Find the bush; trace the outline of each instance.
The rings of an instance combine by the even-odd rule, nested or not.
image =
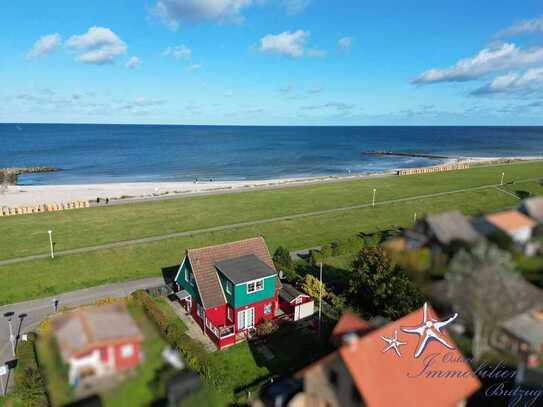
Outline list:
[[[148,318],[153,321],[164,338],[174,347],[180,351],[183,356],[187,367],[197,372],[208,381],[215,385],[220,386],[222,382],[222,377],[221,372],[209,369],[211,363],[209,354],[202,344],[196,341],[183,332],[182,328],[169,319],[151,297],[145,291],[139,290],[133,294],[133,298],[142,306]]]
[[[277,323],[271,320],[264,320],[256,326],[256,335],[259,336],[265,336],[269,335],[274,332],[278,329],[278,327]]]
[[[312,298],[318,298],[321,294],[321,285],[322,287],[322,296],[323,298],[327,296],[327,289],[324,283],[322,283],[315,277],[313,275],[307,274],[304,279],[301,289]]]
[[[335,241],[337,242],[332,243],[332,256],[340,256],[352,254],[356,254],[356,252],[360,250],[363,244],[363,240],[358,237],[351,237],[346,239]]]
[[[20,342],[17,349],[17,357],[19,362],[15,370],[15,380],[16,386],[13,396],[22,401],[23,405],[36,406],[49,406],[44,379],[40,372],[36,357],[35,344],[36,334],[29,334],[27,342]]]

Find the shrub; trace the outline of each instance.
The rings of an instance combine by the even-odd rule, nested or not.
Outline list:
[[[14,396],[21,400],[24,405],[44,407],[49,405],[45,387],[45,382],[43,377],[40,373],[36,357],[35,344],[36,334],[29,334],[27,342],[20,342],[17,351],[17,357],[19,362],[15,370],[15,380],[16,386]]]
[[[274,332],[278,329],[278,327],[277,323],[271,320],[264,320],[256,326],[256,335],[259,336],[264,336],[269,335]]]
[[[183,332],[182,328],[169,319],[151,297],[145,291],[139,290],[133,294],[134,300],[141,304],[148,318],[153,321],[164,338],[174,347],[180,351],[183,356],[187,367],[197,372],[214,385],[220,386],[222,383],[222,377],[221,372],[210,369],[211,363],[209,354],[202,344],[196,341]]]
[[[327,293],[327,289],[324,283],[322,283],[315,277],[309,274],[307,274],[304,279],[304,281],[301,288],[305,293],[314,298],[318,298],[321,293],[321,284],[322,286],[322,298],[326,297]]]

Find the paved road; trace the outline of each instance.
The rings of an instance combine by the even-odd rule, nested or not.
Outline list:
[[[5,312],[12,311],[15,313],[12,324],[15,333],[21,335],[31,331],[36,328],[43,319],[54,313],[53,301],[55,297],[59,302],[59,309],[65,306],[70,307],[92,303],[101,298],[110,297],[124,297],[137,290],[157,286],[164,284],[164,280],[161,278],[149,278],[95,287],[82,289],[57,295],[57,296],[28,301],[2,306],[0,308],[0,363],[4,363],[13,359],[11,347],[9,340],[9,326],[7,321],[3,316]],[[11,376],[8,381],[9,383],[8,390],[13,384],[13,380]],[[20,315],[26,315],[22,318],[19,318]],[[4,380],[4,385],[7,385],[6,380]]]
[[[193,230],[189,231],[177,232],[163,235],[131,240],[115,242],[81,248],[59,251],[54,254],[57,256],[72,255],[109,249],[148,243],[181,237],[246,227],[302,218],[330,214],[371,207],[371,203],[354,205],[323,210],[307,212],[264,219],[237,223]],[[496,188],[500,185],[494,184],[480,186],[429,194],[420,195],[376,202],[374,206],[381,206],[396,203],[407,202],[459,193]],[[50,254],[39,254],[30,256],[1,260],[0,265],[6,265],[29,261],[44,259],[48,258]],[[540,178],[524,179],[515,182],[518,183],[540,180]],[[500,191],[509,194],[508,192],[500,189]]]

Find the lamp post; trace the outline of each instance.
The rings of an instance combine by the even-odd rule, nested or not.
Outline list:
[[[4,316],[7,320],[9,327],[9,340],[11,345],[13,358],[14,357],[16,356],[15,347],[15,337],[13,333],[12,324],[12,319],[14,315],[14,312],[10,311],[4,313]]]
[[[373,207],[375,206],[375,202],[376,190],[377,189],[373,188],[372,206]]]
[[[48,230],[49,239],[50,245],[50,255],[53,260],[54,258],[54,253],[52,237],[52,230]]]
[[[503,171],[501,175],[501,180],[500,185],[502,185],[503,187],[504,181],[504,177],[505,173]]]

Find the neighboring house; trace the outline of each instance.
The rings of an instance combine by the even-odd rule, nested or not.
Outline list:
[[[291,285],[284,283],[279,292],[279,305],[282,311],[295,321],[311,316],[314,312],[314,302],[309,295],[301,292]]]
[[[533,219],[539,223],[543,223],[543,197],[535,197],[529,198],[524,200],[519,206],[519,211],[524,214]]]
[[[143,357],[141,347],[144,338],[139,328],[123,304],[107,304],[109,305],[89,306],[64,313],[52,319],[52,325],[62,358],[69,365],[69,384],[75,384],[86,378],[97,377],[116,373],[135,367],[141,362]]]
[[[439,334],[455,349],[448,349],[436,341],[430,341],[419,359],[414,357],[420,338],[415,335],[404,333],[400,328],[420,326],[423,320],[423,308],[360,336],[350,331],[344,336],[344,342],[337,350],[299,372],[296,376],[303,381],[303,391],[293,397],[288,406],[314,406],[347,407],[351,406],[390,407],[411,407],[463,406],[468,398],[480,388],[481,384],[447,332],[443,328]],[[402,343],[398,347],[401,357],[391,348],[386,350],[390,343],[384,340],[395,337]],[[438,320],[434,311],[429,307],[428,312],[429,321]],[[353,327],[362,328],[368,324],[361,320]]]
[[[274,318],[278,303],[278,293],[281,285],[266,243],[262,237],[258,237],[225,244],[187,250],[175,279],[181,290],[176,295],[204,332],[212,339],[219,349],[242,340],[263,320]]]
[[[404,232],[407,239],[407,246],[415,248],[422,246],[435,247],[444,247],[449,245],[455,241],[461,241],[472,244],[481,239],[481,235],[474,228],[464,215],[457,211],[452,211],[435,214],[429,214],[417,222],[413,228]]]
[[[517,357],[530,368],[535,367],[543,366],[543,306],[539,306],[531,310],[515,316],[501,324],[501,328],[495,342],[495,346],[502,350],[513,354]]]
[[[516,244],[526,244],[531,237],[533,230],[537,224],[534,220],[528,217],[522,213],[516,210],[507,210],[487,215],[480,218],[474,223],[480,232],[486,235],[488,235],[496,231],[502,232],[509,236]]]

